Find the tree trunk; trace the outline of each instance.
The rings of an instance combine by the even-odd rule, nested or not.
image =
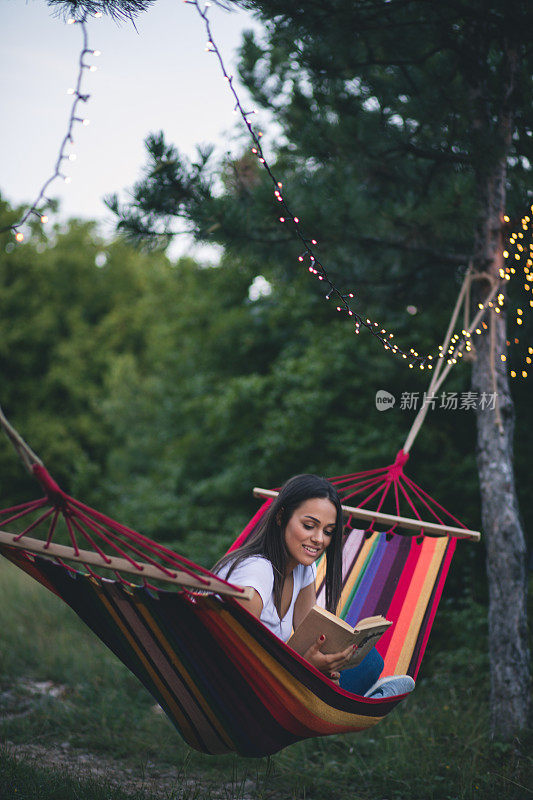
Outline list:
[[[490,706],[491,712],[491,735],[509,740],[526,726],[528,720],[530,679],[527,636],[526,577],[526,544],[520,520],[513,469],[514,406],[510,390],[507,362],[500,358],[506,354],[506,319],[504,313],[491,312],[486,318],[489,329],[479,336],[475,336],[476,358],[473,365],[472,388],[481,397],[489,398],[496,392],[497,404],[495,410],[488,406],[477,410],[477,458],[481,498],[482,522],[486,545],[489,598],[489,637],[491,680]],[[490,174],[480,177],[478,188],[483,217],[479,223],[475,245],[474,264],[477,272],[488,274],[492,280],[499,279],[499,269],[504,267],[502,231],[505,199],[506,158]],[[476,304],[485,297],[490,286],[489,280],[480,280],[475,287],[474,297]]]

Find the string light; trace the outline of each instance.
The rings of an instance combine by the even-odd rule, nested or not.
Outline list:
[[[342,293],[331,280],[326,269],[311,249],[318,244],[316,239],[306,239],[298,228],[301,219],[292,213],[280,191],[282,183],[277,180],[265,158],[259,140],[264,134],[260,131],[256,133],[248,118],[254,111],[245,111],[235,90],[232,77],[227,73],[219,50],[212,38],[207,12],[210,2],[206,3],[203,11],[196,0],[183,0],[188,4],[193,5],[204,22],[208,36],[207,50],[217,56],[224,79],[228,82],[236,103],[234,110],[241,115],[255,144],[251,151],[264,167],[277,188],[274,193],[278,201],[282,203],[288,219],[294,224],[296,234],[305,246],[305,253],[297,258],[301,262],[308,256],[312,264],[308,270],[329,286],[328,299],[333,293],[340,302],[336,309],[356,318],[355,333],[359,333],[362,325],[381,341],[385,349],[399,354],[405,359],[410,358],[409,368],[413,368],[415,362],[422,370],[426,365],[431,369],[433,365],[425,363],[433,356],[422,357],[411,348],[409,356],[395,344],[392,348],[385,337],[394,335],[368,318],[364,319],[350,308],[348,300],[354,297],[353,293]],[[101,56],[101,51],[89,49],[85,12],[81,20],[69,19],[67,24],[80,24],[83,36],[83,44],[79,59],[79,67],[76,88],[68,90],[68,94],[75,97],[71,110],[67,132],[62,142],[53,174],[43,185],[37,198],[25,214],[18,222],[4,228],[0,231],[13,230],[17,242],[23,241],[24,235],[19,229],[32,214],[36,214],[44,225],[49,219],[37,206],[43,201],[48,202],[44,192],[56,178],[62,177],[67,184],[71,178],[63,174],[59,168],[64,160],[75,161],[75,154],[65,154],[66,146],[73,143],[73,129],[76,122],[88,126],[89,119],[76,116],[78,104],[88,102],[90,95],[81,93],[84,70],[95,72],[98,68],[93,64],[88,64],[84,59],[86,55]],[[463,339],[458,347],[452,345],[448,352],[461,357],[460,346],[466,342],[469,334],[463,330]],[[518,242],[514,260],[519,261],[525,248]],[[522,229],[528,231],[529,215],[522,218]],[[510,243],[516,243],[517,236],[523,239],[523,232],[510,236]],[[509,272],[515,274],[515,268],[505,270],[505,279],[510,280]],[[517,324],[521,324],[522,311],[518,310]],[[503,253],[504,260],[509,258],[509,253],[506,249]],[[280,223],[285,223],[287,217],[279,216]],[[503,294],[498,299],[499,305],[503,305]],[[456,343],[459,337],[455,335],[451,342]],[[97,18],[102,16],[101,11],[93,15]],[[508,223],[510,218],[506,215],[503,219]],[[452,355],[451,362],[456,364],[456,359]],[[523,377],[527,377],[527,372],[522,370]],[[481,334],[481,330],[477,327],[476,334]],[[485,308],[480,302],[479,309]],[[487,329],[486,322],[481,323]],[[500,269],[501,278],[504,271]],[[439,358],[444,356],[440,351]]]
[[[94,72],[98,69],[94,64],[86,62],[86,57],[99,57],[102,51],[89,49],[87,23],[88,11],[80,19],[70,18],[66,23],[70,25],[79,25],[82,32],[82,46],[78,61],[78,74],[75,88],[69,88],[66,93],[74,98],[70,112],[67,131],[62,141],[52,175],[46,181],[42,186],[35,200],[21,218],[15,223],[0,229],[0,233],[11,230],[15,235],[15,240],[21,243],[24,239],[24,234],[19,230],[32,215],[36,215],[42,224],[48,223],[48,216],[43,212],[50,201],[46,195],[47,189],[56,179],[61,178],[67,184],[71,182],[71,178],[62,172],[63,162],[76,160],[76,154],[66,152],[74,142],[73,131],[76,124],[80,124],[85,127],[90,124],[87,118],[78,116],[79,105],[88,103],[90,95],[82,92],[83,79],[85,71]],[[96,12],[93,16],[98,18],[102,16],[102,12]]]
[[[234,98],[234,112],[240,115],[247,128],[253,143],[251,152],[263,166],[273,183],[275,200],[282,205],[282,214],[278,216],[279,224],[289,224],[303,245],[303,250],[298,257],[299,263],[309,260],[308,269],[309,273],[325,284],[328,290],[327,297],[333,297],[337,301],[336,310],[356,319],[355,332],[359,333],[362,325],[380,340],[385,349],[406,358],[418,366],[423,366],[428,358],[411,352],[407,354],[396,345],[391,348],[388,333],[382,325],[363,317],[351,307],[350,300],[354,299],[354,292],[342,292],[335,284],[330,276],[326,266],[322,263],[313,248],[317,246],[317,239],[307,239],[301,230],[299,217],[292,212],[285,197],[281,192],[282,184],[273,173],[262,149],[261,140],[263,132],[256,132],[249,118],[255,111],[245,110],[234,86],[232,76],[228,74],[220,52],[212,34],[208,13],[208,3],[202,8],[198,0],[184,0],[185,3],[193,6],[204,23],[208,45],[207,50],[216,56],[223,76]]]
[[[530,210],[521,218],[519,223],[521,230],[515,230],[510,234],[506,248],[503,253],[508,262],[500,272],[500,276],[508,281],[515,275],[520,274],[520,266],[518,262],[523,262],[522,270],[525,279],[521,286],[527,300],[527,308],[533,308],[532,291],[531,283],[533,279],[531,271],[533,264],[532,258],[533,244],[531,237],[530,225],[531,221],[530,212],[533,212],[533,205]],[[524,323],[524,311],[523,307],[516,307],[515,324],[521,327]],[[528,378],[528,369],[512,369],[509,374],[513,379],[519,377]],[[494,312],[499,312],[504,306],[505,297],[499,294],[498,299],[499,308],[495,308]],[[528,348],[528,354],[523,356],[526,366],[531,363],[531,352],[533,348]],[[519,344],[519,338],[515,337],[512,343],[513,346]],[[505,223],[511,222],[507,215],[503,218]],[[501,353],[500,359],[506,362],[506,357]],[[507,346],[511,346],[511,341],[507,339]],[[515,264],[510,267],[509,262]]]
[[[248,117],[256,112],[244,110],[233,84],[233,78],[227,72],[220,52],[213,38],[210,24],[207,14],[209,3],[202,9],[198,0],[183,0],[188,4],[193,5],[204,23],[208,41],[208,50],[216,55],[223,77],[227,82],[235,100],[234,113],[240,115],[246,126],[253,142],[252,153],[264,167],[273,183],[275,200],[282,205],[283,213],[278,218],[281,224],[292,223],[293,231],[305,247],[298,257],[298,262],[303,263],[308,259],[308,272],[326,285],[327,289],[326,299],[335,298],[337,311],[355,318],[355,333],[359,334],[362,325],[374,336],[380,340],[384,348],[408,360],[410,369],[415,366],[433,368],[430,363],[431,355],[423,357],[411,348],[408,354],[396,345],[392,346],[389,340],[393,335],[376,322],[362,316],[352,309],[348,301],[354,298],[353,292],[347,294],[338,289],[331,279],[325,266],[319,259],[313,248],[317,246],[317,239],[306,239],[299,226],[300,219],[292,213],[285,198],[281,192],[282,184],[274,175],[264,155],[260,140],[263,135],[262,131],[255,131]],[[457,333],[451,340],[446,356],[439,347],[438,359],[446,357],[448,363],[457,363],[457,358],[462,358],[462,347],[468,352],[472,352],[471,334],[463,329],[461,339]],[[488,304],[478,303],[479,311],[493,311],[499,314],[504,304],[504,294],[500,293],[495,304],[492,300]],[[516,262],[521,260],[524,247],[516,240],[524,237],[522,232],[512,233],[509,241],[511,245],[517,244]],[[514,267],[499,270],[500,279],[508,281],[516,271]],[[522,229],[527,232],[530,219],[527,215],[522,219]],[[482,321],[482,328],[476,328],[475,333],[479,335],[489,327]],[[505,249],[502,254],[506,261],[510,256],[509,250]],[[415,306],[408,306],[408,313],[416,313]],[[510,223],[509,215],[505,215],[502,222]],[[528,303],[533,308],[533,298]],[[527,265],[533,266],[533,260]],[[533,245],[529,246],[533,252]]]

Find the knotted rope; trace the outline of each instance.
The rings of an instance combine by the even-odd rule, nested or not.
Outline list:
[[[37,465],[43,467],[43,463],[12,425],[8,421],[1,407],[0,408],[0,427],[6,434],[29,473],[34,474],[33,466]]]

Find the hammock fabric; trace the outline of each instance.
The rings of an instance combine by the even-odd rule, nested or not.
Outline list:
[[[311,737],[366,730],[388,714],[404,697],[369,699],[344,692],[283,643],[230,596],[159,589],[150,584],[134,585],[120,578],[116,581],[98,576],[89,568],[86,574],[66,565],[4,544],[0,548],[3,555],[65,601],[96,634],[145,685],[192,748],[208,754],[235,752],[247,756],[269,755],[294,742]],[[340,614],[354,625],[359,618],[381,613],[394,623],[377,645],[385,661],[385,674],[409,673],[416,679],[457,540],[451,537],[405,536],[393,532],[377,533],[372,526],[366,531],[353,530],[346,538],[343,551],[343,587]],[[60,514],[65,518],[74,549],[77,545],[75,534],[84,530],[96,549],[95,537],[108,538],[115,550],[121,545],[144,555],[147,551],[202,576],[210,573],[64,494],[41,466],[33,469],[48,495],[42,500],[0,512],[2,524],[42,511],[19,537],[51,519],[48,540]],[[396,463],[379,471],[380,485],[395,486],[396,496],[404,465]],[[270,504],[270,500],[261,507],[232,547],[242,543]],[[346,497],[360,477],[353,475],[335,479]],[[323,565],[318,564],[318,600],[323,602]]]

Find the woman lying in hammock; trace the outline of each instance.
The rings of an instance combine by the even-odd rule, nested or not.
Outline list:
[[[245,544],[223,557],[213,568],[220,576],[236,584],[252,588],[254,592],[251,600],[241,603],[278,637],[286,641],[316,602],[316,561],[326,551],[325,593],[327,610],[335,614],[342,590],[342,507],[337,491],[327,480],[315,475],[298,475],[287,481]],[[339,672],[352,656],[352,648],[331,655],[320,652],[326,640],[322,634],[303,656],[312,665],[349,692],[370,697],[382,697],[406,693],[415,688],[413,679],[406,675],[379,678],[385,663],[375,648],[355,667]]]

